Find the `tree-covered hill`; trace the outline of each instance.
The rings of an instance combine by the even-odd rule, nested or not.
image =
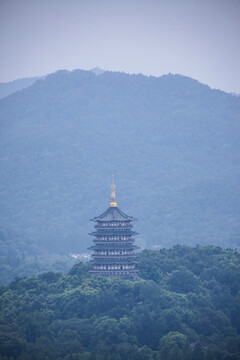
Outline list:
[[[229,360],[238,360],[240,355],[240,256],[238,251],[213,246],[191,247],[177,245],[170,249],[154,250],[146,250],[139,254],[139,278],[134,281],[90,275],[88,271],[90,265],[80,263],[75,265],[67,275],[51,272],[45,273],[37,277],[17,279],[8,286],[0,288],[0,360],[52,360],[56,359],[67,360]]]
[[[208,87],[190,78],[171,74],[157,78],[113,72],[105,72],[97,77],[93,72],[77,70],[72,72],[60,71],[37,81],[34,85],[0,100],[0,165],[1,173],[0,196],[1,208],[0,225],[6,233],[12,231],[24,239],[29,239],[48,251],[61,252],[70,251],[81,252],[86,250],[92,240],[87,235],[93,225],[88,220],[107,210],[110,194],[111,174],[116,176],[117,198],[120,209],[139,220],[134,227],[140,234],[137,240],[141,247],[168,247],[175,243],[196,244],[217,244],[226,247],[239,247],[239,185],[238,180],[239,158],[239,108],[240,98]]]

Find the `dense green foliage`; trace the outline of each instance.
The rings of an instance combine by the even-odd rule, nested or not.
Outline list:
[[[37,277],[17,279],[9,285],[0,289],[0,347],[1,359],[36,360],[34,359],[89,360],[188,360],[240,359],[240,254],[233,250],[224,250],[219,247],[210,246],[193,248],[179,245],[170,249],[154,250],[146,250],[139,254],[140,277],[133,282],[118,278],[107,278],[88,275],[89,265],[80,263],[75,265],[67,275],[51,272],[45,273]]]
[[[23,239],[29,239],[48,251],[52,250],[58,253],[70,251],[85,252],[90,240],[87,234],[91,229],[90,219],[106,210],[110,193],[111,174],[116,174],[117,198],[120,209],[139,219],[135,229],[141,233],[137,240],[141,248],[154,246],[165,247],[178,243],[194,245],[211,243],[227,247],[239,247],[239,184],[238,180],[239,158],[239,110],[240,98],[212,89],[190,78],[170,74],[159,78],[106,72],[98,76],[91,72],[77,70],[72,72],[62,71],[53,74],[25,89],[0,100],[0,165],[1,173],[0,196],[0,225],[5,232],[12,231]]]

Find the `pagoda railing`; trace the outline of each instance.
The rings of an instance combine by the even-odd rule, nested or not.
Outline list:
[[[101,241],[124,241],[132,239],[132,236],[126,236],[122,235],[116,236],[114,235],[110,236],[112,235],[108,236],[110,235],[103,236],[105,235],[99,236],[97,234],[95,239]]]
[[[108,223],[107,222],[105,223],[97,223],[94,227],[97,229],[113,228],[122,229],[130,229],[134,226],[130,223],[118,223],[120,224],[114,223],[110,223],[112,222]]]
[[[111,240],[107,241],[95,240],[94,238],[93,243],[95,243],[97,247],[99,245],[104,246],[104,245],[107,246],[119,246],[132,245],[134,243],[134,239],[124,240],[126,241]]]
[[[100,258],[107,257],[129,257],[136,256],[136,254],[135,253],[127,254],[116,254],[112,253],[106,254],[108,253],[99,254],[95,253],[93,254],[92,255],[92,256]]]
[[[127,265],[96,265],[92,268],[95,270],[136,270],[135,265],[136,264],[129,265],[125,264]]]

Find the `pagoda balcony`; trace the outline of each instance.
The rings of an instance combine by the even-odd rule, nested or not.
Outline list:
[[[92,274],[99,275],[107,277],[111,277],[116,276],[128,279],[128,278],[132,278],[130,279],[137,277],[137,274],[139,270],[135,269],[136,270],[90,270],[89,272]]]
[[[130,233],[132,232],[131,228],[112,228],[108,227],[110,228],[96,228],[95,227],[94,232],[97,232],[99,234],[112,234],[110,233],[117,234],[125,234],[129,232]]]
[[[129,270],[127,271],[138,271],[136,267],[129,268],[131,267],[126,268],[126,267],[124,268],[118,265],[114,264],[114,266],[113,264],[111,269],[111,266],[107,265],[108,266],[102,265],[96,265],[95,268],[93,264],[92,267],[93,270],[102,271],[110,271],[114,270],[123,271]],[[133,267],[136,264],[132,264]],[[100,268],[101,267],[103,268]]]
[[[135,264],[136,262],[135,258],[133,257],[127,257],[125,256],[121,258],[120,257],[106,256],[99,256],[99,257],[91,259],[90,262],[94,264],[119,264],[117,265],[126,264]]]
[[[130,250],[115,248],[117,249],[106,249],[106,248],[101,250],[101,249],[96,248],[94,253],[91,255],[100,255],[98,256],[107,255],[105,256],[114,255],[118,255],[122,256],[127,255],[131,255],[135,254],[132,249],[128,249]]]
[[[130,229],[134,226],[129,222],[118,222],[120,223],[112,222],[98,222],[94,227],[97,229],[114,228],[121,229]]]
[[[93,246],[97,246],[100,250],[100,248],[108,249],[111,246],[117,248],[123,248],[127,246],[128,247],[132,247],[134,242],[134,240],[129,240],[124,242],[116,241],[95,241],[94,239],[93,243],[96,244]]]
[[[118,259],[132,258],[132,257],[136,258],[136,254],[132,253],[133,254],[92,254],[92,257],[96,259],[96,258],[100,259],[107,258],[107,259],[111,258],[115,259],[120,258]]]
[[[104,236],[99,236],[99,234],[98,234],[95,239],[97,241],[105,241],[106,243],[106,241],[110,242],[108,241],[119,242],[124,242],[124,243],[128,241],[132,241],[133,240],[132,236],[123,236],[125,235],[119,236],[108,236],[102,235]]]
[[[116,229],[112,229],[108,228],[110,229],[98,230],[91,233],[88,235],[97,236],[131,236],[139,234],[135,232],[130,230]]]
[[[127,244],[117,244],[115,245],[109,244],[103,243],[105,244],[100,244],[94,245],[88,248],[90,250],[107,251],[131,251],[139,249],[141,247],[135,246],[137,245]]]
[[[101,259],[97,258],[93,260],[89,261],[94,265],[99,265],[112,264],[119,265],[124,264],[122,265],[131,264],[136,264],[135,258],[127,259],[115,258],[111,257],[110,259]],[[107,260],[109,261],[106,261]]]
[[[113,265],[94,265],[93,268],[94,271],[104,271],[121,270],[119,271],[124,270],[138,271],[135,266],[135,264],[131,264],[121,265],[111,264]]]
[[[103,254],[93,253],[91,256],[94,258],[102,259],[105,258],[107,259],[112,258],[116,259],[117,258],[126,259],[124,258],[128,259],[126,258],[136,257],[136,254],[135,253],[129,254]]]

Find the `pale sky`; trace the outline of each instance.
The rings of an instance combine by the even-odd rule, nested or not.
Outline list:
[[[4,82],[19,78],[44,75],[60,69],[82,69],[86,70],[97,67],[113,71],[123,71],[129,73],[140,73],[157,76],[169,73],[176,73],[192,77],[212,87],[230,92],[240,93],[240,0],[0,0],[0,81]]]

